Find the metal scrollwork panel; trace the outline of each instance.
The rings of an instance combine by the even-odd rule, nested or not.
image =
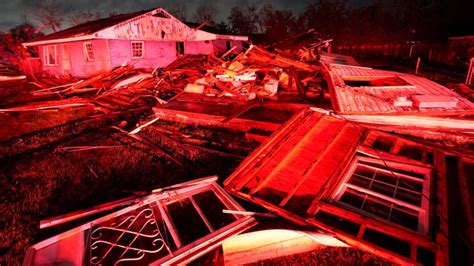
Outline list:
[[[148,205],[127,213],[106,222],[93,227],[90,236],[90,252],[91,256],[90,261],[91,265],[113,265],[132,264],[142,265],[154,261],[171,253],[171,251],[158,225],[162,221],[156,219],[151,206]]]

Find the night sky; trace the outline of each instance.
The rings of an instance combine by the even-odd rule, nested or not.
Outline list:
[[[289,8],[296,12],[304,8],[311,0],[282,0],[270,1],[248,0],[222,0],[218,1],[206,0],[117,0],[55,0],[59,5],[70,13],[88,10],[99,10],[102,16],[106,16],[111,12],[124,13],[148,9],[156,7],[164,7],[165,9],[176,4],[186,6],[187,10],[187,20],[192,21],[194,10],[203,3],[213,4],[218,12],[217,21],[225,20],[229,14],[230,9],[235,6],[243,6],[247,3],[251,4],[256,3],[262,4],[266,3],[270,3],[276,8]],[[0,17],[0,30],[5,30],[21,23],[27,18],[31,22],[36,23],[32,19],[35,8],[40,1],[36,0],[1,0]],[[66,16],[65,23],[68,21]],[[62,28],[68,25],[66,24]]]

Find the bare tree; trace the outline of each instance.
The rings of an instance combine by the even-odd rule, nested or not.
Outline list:
[[[74,26],[79,25],[83,23],[99,19],[101,17],[100,15],[100,11],[96,11],[86,10],[86,11],[75,13],[70,15],[69,18],[69,22],[71,26]]]
[[[255,5],[248,5],[244,7],[235,6],[231,10],[230,16],[228,17],[229,25],[232,31],[236,33],[246,35],[260,33],[259,26],[259,21],[258,10]]]
[[[184,5],[184,4],[173,3],[173,4],[168,7],[167,6],[167,11],[171,14],[177,18],[182,21],[186,21],[187,19],[187,11],[185,6]]]
[[[208,24],[213,24],[216,16],[217,14],[217,10],[215,6],[211,4],[203,2],[196,8],[196,10],[194,16],[195,21],[200,23],[208,21],[211,22]]]
[[[54,32],[59,31],[63,22],[66,11],[54,0],[42,0],[39,4],[37,9],[31,12],[35,14],[33,18],[41,24],[37,29],[37,32],[41,31],[45,29],[49,29]]]

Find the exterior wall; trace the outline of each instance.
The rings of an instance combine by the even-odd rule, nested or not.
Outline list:
[[[42,67],[42,71],[45,71],[50,73],[54,75],[62,75],[62,55],[61,51],[62,45],[56,44],[57,54],[57,64],[52,66],[48,65],[46,65],[45,58],[44,47],[46,46],[40,46],[38,47],[39,55]]]
[[[227,51],[227,47],[226,42],[228,41],[224,40],[214,40],[213,43],[214,47],[216,51]]]
[[[237,47],[235,51],[236,52],[242,52],[243,48],[243,43],[242,41],[224,40],[214,40],[213,43],[214,47],[216,51],[227,51],[227,42],[230,42],[230,46],[231,48],[235,46]]]
[[[131,52],[131,40],[109,40],[110,55],[112,68],[119,66],[126,62],[135,66],[136,67],[146,68],[165,67],[175,60],[176,60],[176,42],[170,41],[144,41],[144,58],[132,59]]]
[[[185,54],[210,54],[214,53],[214,46],[212,42],[213,41],[193,41],[191,42],[185,42],[184,45]]]
[[[110,58],[108,53],[107,40],[93,40],[89,41],[92,43],[94,57],[93,61],[87,61],[86,56],[84,50],[84,42],[81,41],[69,43],[70,51],[71,73],[74,76],[81,77],[85,77],[93,75],[98,73],[98,72],[111,70]]]
[[[107,46],[107,40],[91,40],[93,49],[94,59],[93,61],[87,61],[84,51],[84,42],[80,41],[61,44],[56,44],[57,57],[56,58],[57,61],[55,66],[46,65],[44,51],[44,46],[39,46],[39,55],[42,66],[42,70],[50,73],[56,75],[70,74],[79,77],[86,77],[97,73],[97,72],[109,70],[111,69],[110,59]]]
[[[234,51],[239,53],[243,51],[243,42],[241,41],[231,41],[231,45],[232,47],[236,46],[238,48],[235,48],[237,49]]]

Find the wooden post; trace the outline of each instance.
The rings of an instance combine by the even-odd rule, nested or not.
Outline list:
[[[420,63],[421,61],[420,57],[418,57],[416,65],[415,74],[418,75]]]
[[[474,57],[470,59],[470,64],[468,69],[468,73],[467,74],[465,83],[466,85],[470,85],[472,83],[472,79],[474,72]]]

